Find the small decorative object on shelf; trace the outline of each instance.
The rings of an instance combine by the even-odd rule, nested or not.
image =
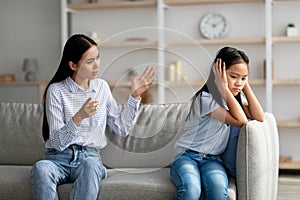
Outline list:
[[[176,62],[169,65],[169,75],[168,73],[169,77],[169,81],[181,81],[185,78],[184,77],[182,73],[182,62],[180,60],[176,61]]]
[[[0,82],[11,82],[15,81],[15,77],[14,74],[0,74]]]
[[[127,74],[129,82],[130,80],[131,82],[131,80],[135,73],[135,70],[133,68],[129,68],[131,69],[128,69]]]
[[[36,72],[38,68],[37,59],[35,58],[25,58],[23,62],[23,67],[22,69],[25,73],[25,80],[28,81],[36,81]]]
[[[171,82],[176,81],[176,69],[174,64],[170,64],[169,66],[169,70],[168,77],[169,75],[168,79],[169,77],[169,81],[173,81]]]
[[[297,29],[293,23],[289,23],[287,26],[287,36],[290,37],[297,36],[298,34],[298,33]]]
[[[176,81],[181,81],[182,79],[182,62],[180,61],[176,61],[175,64],[176,77]]]

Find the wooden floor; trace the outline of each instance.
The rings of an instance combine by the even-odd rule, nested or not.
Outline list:
[[[278,193],[277,200],[300,200],[300,174],[281,174],[279,175],[278,188]]]

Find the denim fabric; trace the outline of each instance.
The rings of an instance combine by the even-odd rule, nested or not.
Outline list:
[[[171,179],[175,184],[177,188],[177,192],[173,199],[174,200],[199,200],[201,196],[202,188],[204,189],[204,195],[205,199],[210,200],[227,200],[228,178],[224,167],[221,160],[211,156],[207,155],[201,158],[199,156],[196,152],[187,151],[179,157],[172,163],[170,171]]]
[[[231,176],[235,178],[236,176],[236,155],[238,139],[240,131],[240,129],[239,127],[231,126],[230,129],[230,135],[228,143],[226,148],[223,154],[222,155],[223,162],[230,176]]]
[[[34,195],[34,199],[43,200],[58,200],[58,195],[56,189],[58,185],[66,183],[74,183],[72,189],[70,196],[70,199],[87,200],[96,200],[100,189],[100,181],[106,177],[106,170],[101,161],[98,150],[91,148],[74,145],[72,145],[63,151],[59,151],[54,149],[49,149],[46,153],[45,158],[34,165],[31,172],[32,186]]]

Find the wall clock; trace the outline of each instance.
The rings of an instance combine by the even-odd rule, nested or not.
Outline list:
[[[200,31],[203,36],[204,37],[208,39],[214,39],[221,38],[226,37],[229,31],[229,25],[228,21],[225,16],[219,13],[211,12],[203,16],[200,22]]]

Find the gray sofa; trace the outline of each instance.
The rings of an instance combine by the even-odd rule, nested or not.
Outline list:
[[[120,138],[107,129],[108,145],[101,152],[102,160],[108,169],[108,178],[102,181],[99,199],[104,200],[131,200],[135,199],[142,200],[170,199],[177,191],[169,176],[169,169],[172,159],[174,143],[182,133],[190,103],[176,103],[174,104],[150,105],[142,105],[139,114],[136,125],[129,136],[125,138]],[[45,150],[41,132],[42,116],[42,108],[41,104],[11,103],[0,103],[0,200],[33,199],[30,182],[30,171],[33,164],[42,158]],[[277,191],[279,148],[276,122],[272,114],[266,113],[264,123],[251,121],[241,129],[238,146],[237,159],[237,180],[230,178],[228,199],[253,200],[276,200]],[[58,187],[60,199],[68,199],[69,194],[72,184],[65,184]]]

